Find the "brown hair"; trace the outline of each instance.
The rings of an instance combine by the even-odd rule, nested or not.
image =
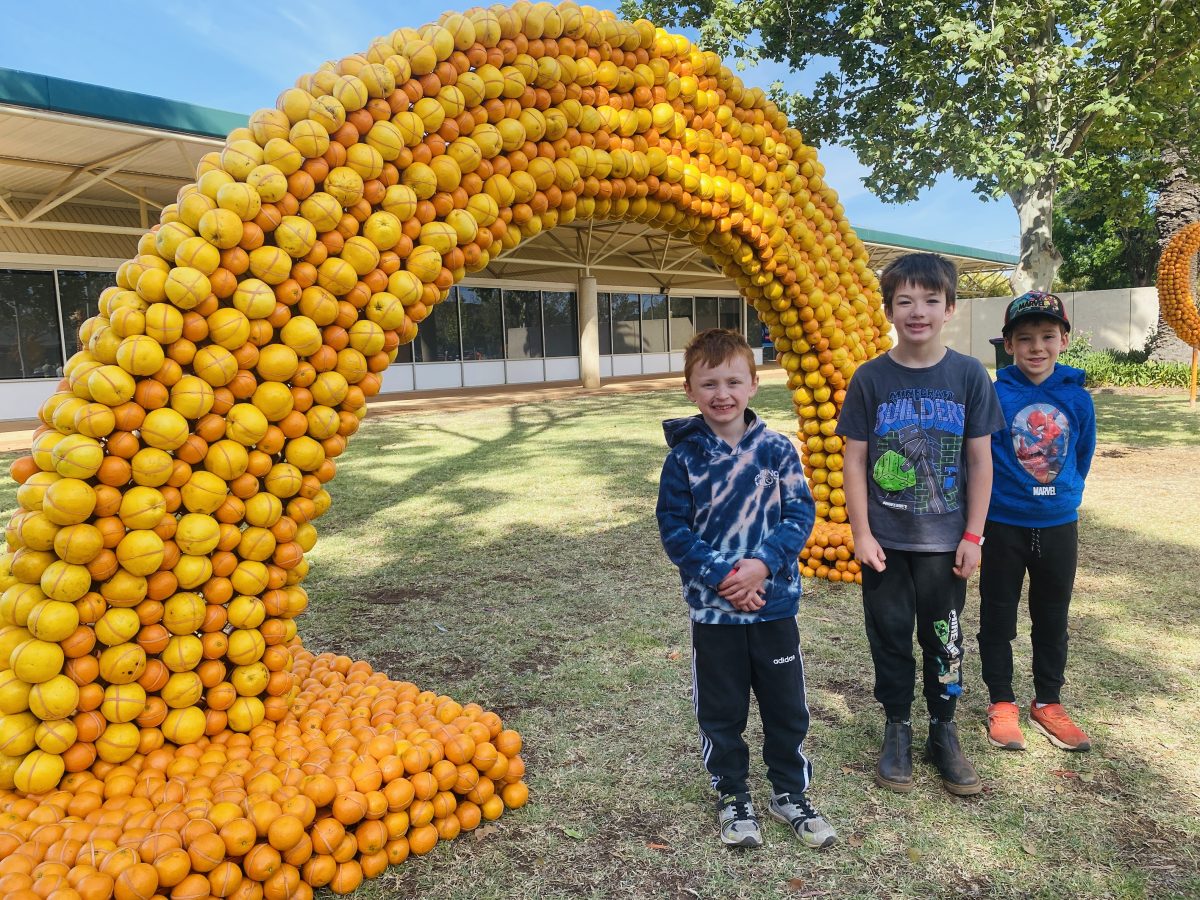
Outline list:
[[[710,329],[698,333],[689,341],[685,349],[684,366],[685,382],[690,382],[692,371],[698,363],[710,368],[714,368],[738,356],[746,361],[752,378],[757,376],[753,352],[744,337],[739,333],[725,329]]]
[[[930,253],[910,253],[893,260],[883,270],[880,281],[885,310],[891,311],[895,291],[907,283],[931,291],[944,292],[948,309],[956,305],[957,270],[953,263],[941,256]]]

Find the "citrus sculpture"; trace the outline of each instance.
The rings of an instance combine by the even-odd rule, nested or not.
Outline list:
[[[887,347],[876,281],[812,150],[767,99],[685,38],[571,3],[520,4],[444,15],[437,24],[396,30],[359,53],[305,76],[209,154],[105,292],[57,391],[44,403],[30,453],[12,464],[20,508],[8,525],[0,579],[0,889],[3,896],[298,898],[325,884],[338,892],[526,801],[520,738],[493,713],[373,672],[366,663],[306,651],[295,634],[316,520],[332,502],[325,486],[397,351],[460,278],[544,229],[586,217],[635,219],[686,236],[722,265],[770,329],[801,421],[803,454],[821,519],[805,556],[807,574],[854,580],[835,419],[854,367]]]
[[[1164,320],[1176,333],[1179,338],[1194,349],[1200,349],[1200,313],[1192,289],[1195,279],[1194,262],[1200,250],[1200,223],[1192,223],[1179,230],[1171,239],[1163,250],[1158,267],[1158,288],[1160,308]]]

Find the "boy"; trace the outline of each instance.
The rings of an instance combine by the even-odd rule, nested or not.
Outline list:
[[[876,772],[877,784],[902,793],[913,789],[910,720],[915,670],[912,646],[914,624],[922,651],[924,696],[931,721],[924,755],[937,767],[946,790],[963,797],[981,791],[981,780],[961,750],[953,717],[961,687],[962,639],[961,620],[967,579],[978,566],[991,483],[990,434],[1004,424],[994,389],[980,362],[944,347],[939,335],[955,309],[957,272],[951,263],[933,254],[908,254],[887,265],[880,279],[885,311],[896,330],[896,347],[859,367],[851,380],[838,425],[844,438],[844,485],[857,558],[861,561],[865,625],[875,670],[875,696],[886,712],[885,734]]]
[[[796,617],[801,589],[798,558],[814,521],[814,507],[796,450],[785,436],[768,429],[747,405],[758,389],[753,353],[741,334],[717,329],[697,333],[685,349],[685,391],[700,415],[663,422],[670,451],[662,469],[657,514],[664,549],[679,571],[692,622],[693,694],[704,763],[718,796],[719,837],[727,846],[760,847],[762,838],[748,786],[749,752],[742,736],[747,723],[751,687],[757,697],[764,731],[763,757],[774,792],[768,808],[771,816],[789,825],[804,844],[815,849],[831,846],[837,834],[804,795],[811,781],[811,764],[801,750],[809,722]]]
[[[1012,686],[1013,664],[1011,641],[1016,635],[1017,612],[1026,571],[1028,575],[1035,699],[1030,708],[1030,723],[1060,749],[1079,751],[1091,749],[1088,736],[1075,725],[1060,703],[1068,645],[1067,620],[1077,561],[1077,513],[1095,447],[1096,427],[1092,398],[1084,387],[1084,371],[1056,363],[1059,355],[1068,345],[1070,325],[1062,302],[1057,296],[1034,291],[1014,299],[1006,311],[1002,334],[1015,364],[999,370],[996,386],[1007,426],[992,436],[994,478],[980,581],[980,628],[978,636],[983,679],[989,688],[988,735],[990,744],[1008,750],[1026,749]]]

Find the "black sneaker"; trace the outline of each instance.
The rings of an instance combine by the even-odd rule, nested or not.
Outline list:
[[[811,804],[804,793],[786,793],[774,795],[769,806],[769,811],[772,817],[790,826],[799,840],[807,846],[816,849],[824,849],[836,842],[836,831]]]
[[[763,842],[759,825],[749,793],[738,793],[721,796],[718,802],[718,821],[721,840],[727,846],[733,847],[756,848],[761,847]]]

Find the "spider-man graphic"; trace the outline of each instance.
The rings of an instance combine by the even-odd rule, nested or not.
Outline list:
[[[1070,425],[1064,414],[1056,408],[1048,404],[1034,404],[1022,410],[1013,420],[1012,435],[1016,456],[1026,470],[1041,484],[1050,484],[1061,470],[1069,439]]]

